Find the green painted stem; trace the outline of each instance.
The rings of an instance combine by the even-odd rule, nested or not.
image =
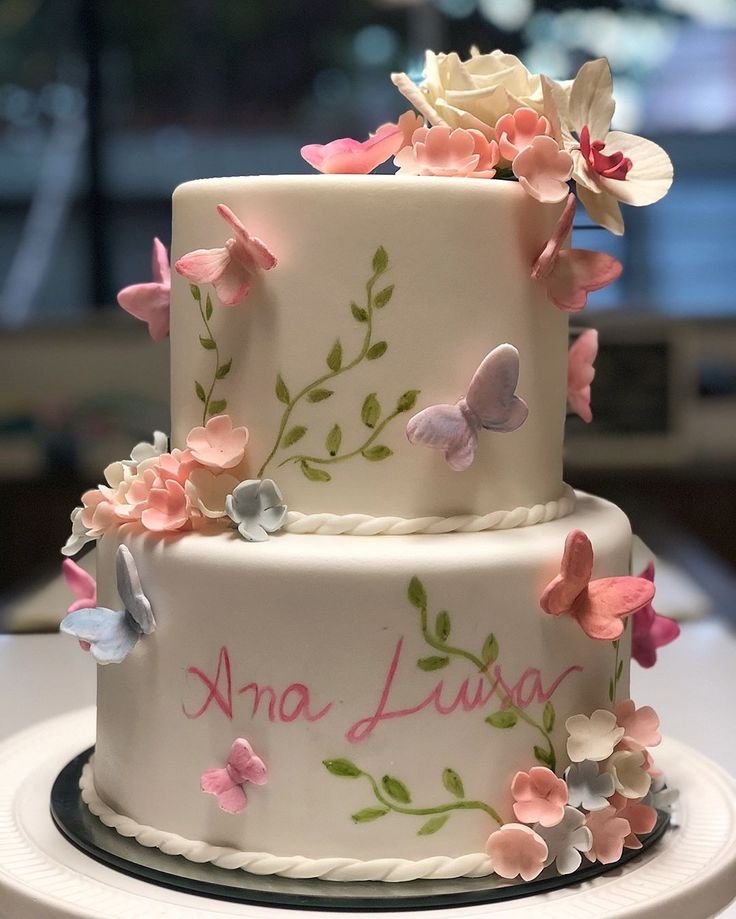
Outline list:
[[[304,455],[295,455],[288,458],[279,463],[279,468],[290,462],[297,462],[304,461],[324,465],[337,463],[354,457],[360,454],[372,444],[378,437],[384,429],[401,412],[395,411],[390,414],[376,427],[372,433],[361,446],[348,453],[331,457],[323,457]]]
[[[275,455],[280,445],[292,413],[297,404],[312,390],[352,369],[364,359],[371,345],[373,321],[373,290],[376,282],[386,269],[382,270],[376,270],[366,284],[366,298],[367,326],[362,347],[355,358],[335,371],[329,371],[302,389],[289,403],[283,413],[278,433],[272,448],[257,474],[257,478],[262,478],[266,469]]]
[[[472,800],[463,800],[433,807],[421,808],[415,808],[399,805],[386,798],[382,793],[376,780],[369,774],[365,772],[360,773],[370,781],[376,799],[383,805],[393,811],[398,813],[417,816],[427,816],[448,813],[455,810],[482,810],[501,826],[503,822],[496,810],[483,802]]]
[[[203,412],[202,425],[206,425],[211,399],[217,380],[217,373],[220,366],[220,358],[219,347],[214,337],[203,307],[201,294],[196,298],[204,325],[207,332],[207,336],[215,345],[214,351],[216,360],[215,367],[215,371],[208,391],[206,395]]]

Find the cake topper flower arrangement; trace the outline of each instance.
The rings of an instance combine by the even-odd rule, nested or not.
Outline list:
[[[529,195],[545,204],[565,200],[573,181],[578,197],[593,221],[621,236],[624,227],[619,205],[644,206],[663,198],[671,185],[673,170],[667,154],[656,144],[638,136],[610,129],[615,106],[609,62],[602,58],[583,64],[573,81],[558,82],[545,75],[531,73],[517,57],[497,50],[483,55],[474,47],[464,62],[456,53],[442,54],[426,51],[424,78],[418,85],[405,73],[392,73],[392,81],[416,111],[403,114],[396,124],[384,124],[365,142],[342,138],[325,145],[311,144],[302,148],[303,158],[323,173],[367,174],[392,157],[399,174],[436,177],[515,178]]]

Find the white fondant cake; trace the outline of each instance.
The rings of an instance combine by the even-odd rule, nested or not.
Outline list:
[[[162,243],[154,243],[154,281],[122,290],[118,300],[160,339],[172,327],[172,443],[160,435],[105,471],[106,484],[84,494],[65,553],[98,538],[98,590],[68,561],[66,575],[79,598],[62,624],[100,664],[97,749],[82,778],[82,797],[101,820],[143,845],[224,867],[296,877],[393,880],[489,874],[528,881],[552,864],[561,875],[576,871],[583,857],[611,864],[654,827],[651,747],[659,742],[656,713],[627,700],[630,652],[648,667],[678,629],[652,610],[652,572],[631,576],[631,531],[622,511],[598,498],[573,494],[560,478],[565,404],[588,421],[597,335],[588,329],[568,352],[568,313],[584,308],[588,292],[614,281],[622,266],[608,255],[567,248],[575,209],[570,176],[594,219],[619,232],[618,200],[645,204],[667,191],[667,169],[649,142],[615,135],[623,150],[605,150],[603,113],[577,124],[598,105],[608,112],[606,62],[594,62],[567,87],[528,73],[516,59],[496,53],[463,64],[456,56],[428,56],[427,80],[418,89],[402,74],[394,81],[429,124],[409,113],[361,143],[347,139],[303,148],[303,156],[325,173],[367,173],[393,154],[400,174],[249,177],[188,182],[173,195],[173,275]]]

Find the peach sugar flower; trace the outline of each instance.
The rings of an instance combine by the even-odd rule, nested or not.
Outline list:
[[[529,827],[516,823],[509,823],[504,825],[490,835],[487,841],[486,850],[492,862],[494,872],[503,878],[510,879],[520,876],[525,881],[530,881],[541,872],[548,855],[548,846],[540,836]]]
[[[204,466],[221,470],[235,467],[242,461],[249,436],[247,427],[233,427],[231,418],[227,415],[218,415],[208,420],[204,427],[200,426],[193,428],[187,438],[187,445],[194,460]]]
[[[410,146],[404,147],[394,158],[395,165],[399,167],[399,174],[430,176],[492,178],[496,173],[495,167],[499,159],[498,144],[494,141],[488,141],[479,130],[452,129],[445,126],[429,127],[420,127],[413,133]]]
[[[186,525],[189,519],[189,501],[183,486],[175,480],[170,479],[151,489],[146,505],[141,514],[141,522],[145,528],[155,532],[171,531],[180,529]]]
[[[527,823],[539,823],[545,827],[553,827],[561,821],[565,813],[565,806],[568,801],[568,790],[565,781],[557,777],[549,768],[538,766],[530,769],[528,773],[520,771],[516,773],[512,782],[511,791],[515,801],[513,811],[518,820]]]
[[[592,862],[597,860],[603,864],[610,864],[617,861],[622,855],[625,841],[631,832],[631,827],[627,819],[618,816],[615,807],[611,806],[590,813],[585,817],[585,822],[592,835],[592,846],[584,855]]]
[[[657,811],[652,807],[642,803],[640,799],[628,799],[616,792],[610,799],[611,806],[615,808],[617,816],[628,821],[631,832],[624,840],[624,848],[639,849],[643,846],[638,837],[640,835],[646,835],[652,832],[657,821]]]

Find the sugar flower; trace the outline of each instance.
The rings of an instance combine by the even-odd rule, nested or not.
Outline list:
[[[149,333],[154,341],[161,341],[169,334],[169,326],[171,275],[168,251],[158,238],[154,238],[152,257],[152,281],[128,286],[122,289],[117,296],[119,305],[132,316],[147,322]]]
[[[560,149],[555,139],[545,135],[539,135],[513,159],[512,169],[520,184],[529,195],[544,203],[555,203],[563,200],[569,192],[568,183],[573,171],[573,162],[569,153]]]
[[[632,619],[632,656],[642,667],[649,668],[655,665],[657,658],[657,649],[674,641],[680,635],[680,626],[673,620],[655,612],[650,601],[635,614]],[[651,561],[639,576],[653,583],[655,570]]]
[[[612,712],[600,709],[594,712],[589,718],[582,714],[572,716],[568,718],[565,725],[569,735],[567,743],[567,750],[570,760],[575,763],[579,763],[587,759],[599,762],[607,759],[613,752],[616,745],[624,735],[624,728],[617,726],[616,716]]]
[[[335,174],[368,174],[400,150],[410,142],[411,135],[422,123],[422,118],[409,110],[401,116],[396,124],[390,123],[381,126],[367,140],[362,142],[349,138],[340,138],[325,145],[317,144],[306,145],[301,148],[301,155],[309,164],[322,173]]]
[[[538,823],[545,827],[553,827],[563,819],[568,798],[568,791],[565,782],[559,778],[547,767],[532,767],[528,773],[520,771],[516,773],[512,782],[511,791],[515,801],[512,809],[517,819],[525,823]]]
[[[631,849],[642,849],[642,844],[637,836],[652,833],[657,821],[657,813],[654,808],[636,799],[628,799],[619,794],[615,794],[610,803],[616,810],[618,816],[626,819],[629,823],[631,831],[624,841],[624,847]]]
[[[679,790],[667,786],[664,777],[660,775],[658,776],[653,776],[650,789],[646,796],[642,799],[642,803],[661,811],[670,813],[679,796]]]
[[[562,820],[552,827],[546,827],[538,823],[533,829],[547,845],[548,853],[545,863],[545,867],[554,863],[558,872],[563,875],[570,874],[579,868],[582,860],[581,853],[586,853],[591,849],[593,842],[592,832],[585,824],[585,816],[578,810],[570,806],[565,806]]]
[[[609,805],[608,799],[614,794],[615,786],[613,776],[609,773],[599,771],[598,763],[591,760],[584,760],[579,763],[573,763],[565,770],[564,775],[568,790],[569,804],[575,807],[581,807],[588,811],[601,810]]]
[[[141,515],[141,522],[145,528],[156,532],[173,531],[178,530],[185,526],[189,519],[189,502],[183,486],[175,480],[169,480],[151,489],[144,509]]]
[[[507,879],[512,879],[519,876],[525,881],[529,881],[536,877],[542,870],[548,855],[548,848],[544,839],[529,827],[516,823],[507,823],[491,834],[486,845],[486,850],[491,859],[495,873]]]
[[[577,184],[578,195],[592,220],[620,236],[624,229],[619,202],[641,207],[655,202],[666,194],[672,182],[672,165],[666,153],[655,143],[635,135],[609,130],[616,103],[613,98],[610,67],[604,58],[583,64],[568,93],[558,84],[543,76],[545,111],[550,117],[554,134],[573,160],[573,177]]]
[[[598,861],[604,864],[610,864],[616,862],[622,855],[625,840],[631,832],[631,827],[627,820],[617,815],[616,810],[613,806],[586,815],[586,824],[592,835],[592,844],[590,850],[585,853],[587,858],[591,861]]]
[[[626,798],[633,798],[642,799],[648,792],[651,785],[651,777],[646,770],[646,758],[644,752],[640,750],[634,750],[618,749],[605,762],[603,768],[613,776],[616,791]]]
[[[72,526],[72,531],[61,550],[61,553],[66,556],[73,556],[77,554],[85,544],[97,538],[92,535],[82,520],[83,507],[75,507],[71,513],[70,518]]]
[[[523,107],[502,116],[495,125],[495,133],[502,157],[510,162],[524,149],[530,145],[537,136],[551,134],[551,128],[550,123],[546,117],[539,115],[534,109]]]
[[[593,416],[590,405],[591,399],[591,384],[595,375],[594,363],[598,350],[598,332],[594,329],[586,329],[578,337],[570,348],[568,354],[567,391],[567,401],[569,409],[576,414],[586,423],[591,423]]]
[[[214,519],[226,517],[226,499],[228,495],[232,494],[239,484],[238,479],[228,474],[215,475],[210,469],[196,468],[189,476],[185,484],[185,490],[191,505],[202,513],[205,517]]]
[[[187,438],[187,444],[194,459],[203,465],[216,469],[227,469],[236,466],[243,460],[245,448],[250,438],[246,427],[233,427],[231,418],[227,415],[219,415],[210,419],[204,427],[200,426],[193,428]]]
[[[211,283],[220,301],[227,306],[237,305],[248,296],[252,282],[258,270],[270,270],[276,266],[277,260],[266,244],[257,237],[251,236],[231,209],[223,204],[218,204],[217,211],[234,231],[234,237],[228,239],[223,248],[201,249],[190,252],[178,259],[175,265],[177,272],[193,283]]]
[[[661,735],[659,731],[659,719],[652,706],[644,706],[637,709],[633,700],[621,700],[614,709],[618,725],[625,730],[624,738],[640,748],[656,746],[661,742]]]
[[[137,466],[147,460],[153,459],[159,456],[167,450],[168,446],[168,438],[166,434],[160,431],[154,431],[152,443],[144,441],[139,443],[132,449],[129,460],[123,460],[121,465],[128,466]]]
[[[278,531],[283,525],[286,519],[287,509],[283,502],[281,493],[272,479],[264,480],[248,480],[240,483],[226,499],[226,513],[235,522],[242,537],[250,542],[266,541],[269,534]]]
[[[151,465],[145,465],[141,468],[145,470],[153,469],[162,481],[174,480],[184,485],[193,471],[200,467],[194,458],[193,451],[189,449],[183,450],[176,448],[169,453],[164,453],[153,460],[145,462]]]
[[[431,176],[485,178],[492,178],[495,174],[495,166],[499,158],[498,147],[495,141],[488,142],[483,134],[477,130],[453,129],[443,125],[429,128],[421,127],[413,133],[411,146],[404,147],[394,158],[394,162],[399,168],[399,174]]]

